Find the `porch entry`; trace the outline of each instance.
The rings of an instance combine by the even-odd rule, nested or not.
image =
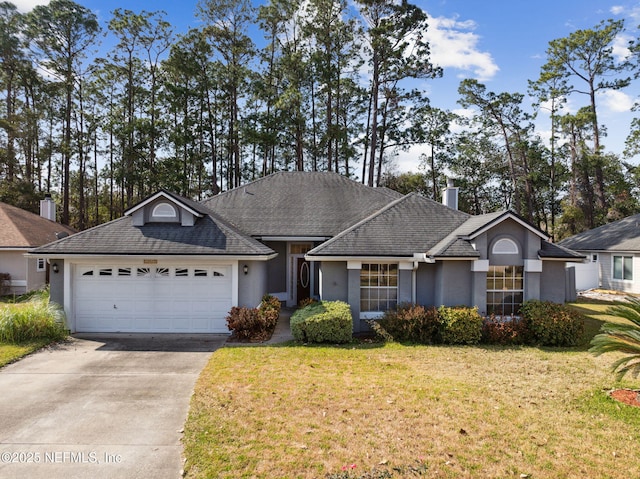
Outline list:
[[[304,259],[304,255],[313,248],[313,243],[290,243],[289,247],[290,279],[290,302],[289,306],[297,306],[302,300],[307,299],[311,296],[313,277],[312,264]]]

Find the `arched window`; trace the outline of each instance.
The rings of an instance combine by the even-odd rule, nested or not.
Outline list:
[[[177,214],[174,207],[168,203],[160,203],[154,207],[152,212],[152,216],[158,218],[156,217],[169,218],[176,218]]]
[[[518,246],[513,240],[507,238],[503,238],[495,242],[492,249],[492,254],[518,254],[519,251]]]

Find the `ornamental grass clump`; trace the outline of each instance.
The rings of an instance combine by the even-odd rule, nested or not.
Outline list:
[[[629,297],[627,303],[614,306],[607,309],[606,314],[627,320],[630,324],[606,323],[601,327],[601,332],[592,339],[589,351],[597,356],[607,352],[623,352],[625,356],[615,361],[611,367],[619,380],[628,372],[636,379],[640,374],[640,299]]]
[[[64,312],[58,304],[50,302],[48,292],[46,291],[34,296],[26,302],[0,305],[0,341],[17,343],[39,339],[49,339],[53,341],[63,339],[67,335]]]

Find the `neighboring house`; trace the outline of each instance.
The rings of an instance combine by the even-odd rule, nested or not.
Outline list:
[[[400,302],[416,302],[427,305],[477,305],[481,313],[512,314],[525,299],[540,298],[563,303],[567,297],[565,279],[565,262],[582,261],[583,256],[550,243],[544,234],[509,211],[474,217],[415,194],[404,196],[388,189],[368,187],[335,173],[305,172],[279,172],[198,203],[162,190],[125,212],[124,217],[37,249],[33,254],[46,258],[60,270],[51,279],[51,297],[64,305],[72,331],[175,332],[227,332],[225,317],[232,305],[256,306],[266,292],[274,295],[291,307],[307,297],[347,301],[352,307],[355,331],[366,329],[365,319],[376,316]],[[455,205],[457,189],[447,188],[446,203]]]
[[[586,265],[576,265],[576,278],[582,273],[589,276],[590,284],[595,287],[632,293],[640,293],[640,213],[575,235],[560,242],[561,245],[584,254],[590,264]]]
[[[64,235],[73,234],[74,230],[55,222],[55,205],[49,195],[41,203],[41,216],[32,213],[16,207],[0,202],[0,274],[8,275],[7,284],[2,284],[6,289],[0,294],[21,294],[41,288],[46,284],[48,275],[48,266],[44,258],[28,257],[24,255],[34,248],[51,242]]]

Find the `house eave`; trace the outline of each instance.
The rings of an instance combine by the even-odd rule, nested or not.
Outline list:
[[[358,261],[383,262],[398,261],[415,261],[414,255],[408,256],[409,255],[397,256],[391,255],[387,256],[381,255],[370,256],[366,255],[354,255],[334,256],[326,255],[328,256],[314,255],[305,255],[305,260],[310,261],[326,261],[328,262],[357,260]]]
[[[301,242],[322,242],[326,241],[332,237],[330,236],[267,236],[269,235],[262,236],[258,235],[253,237],[261,241],[268,241]]]
[[[172,254],[161,254],[135,253],[127,254],[119,253],[89,254],[65,253],[27,253],[26,256],[40,257],[51,259],[75,260],[86,261],[84,260],[97,261],[102,260],[111,262],[116,261],[132,261],[132,259],[141,260],[186,261],[201,261],[206,258],[212,260],[220,259],[224,260],[253,261],[268,261],[276,257],[278,253],[255,255],[210,254],[192,254],[188,255]]]

